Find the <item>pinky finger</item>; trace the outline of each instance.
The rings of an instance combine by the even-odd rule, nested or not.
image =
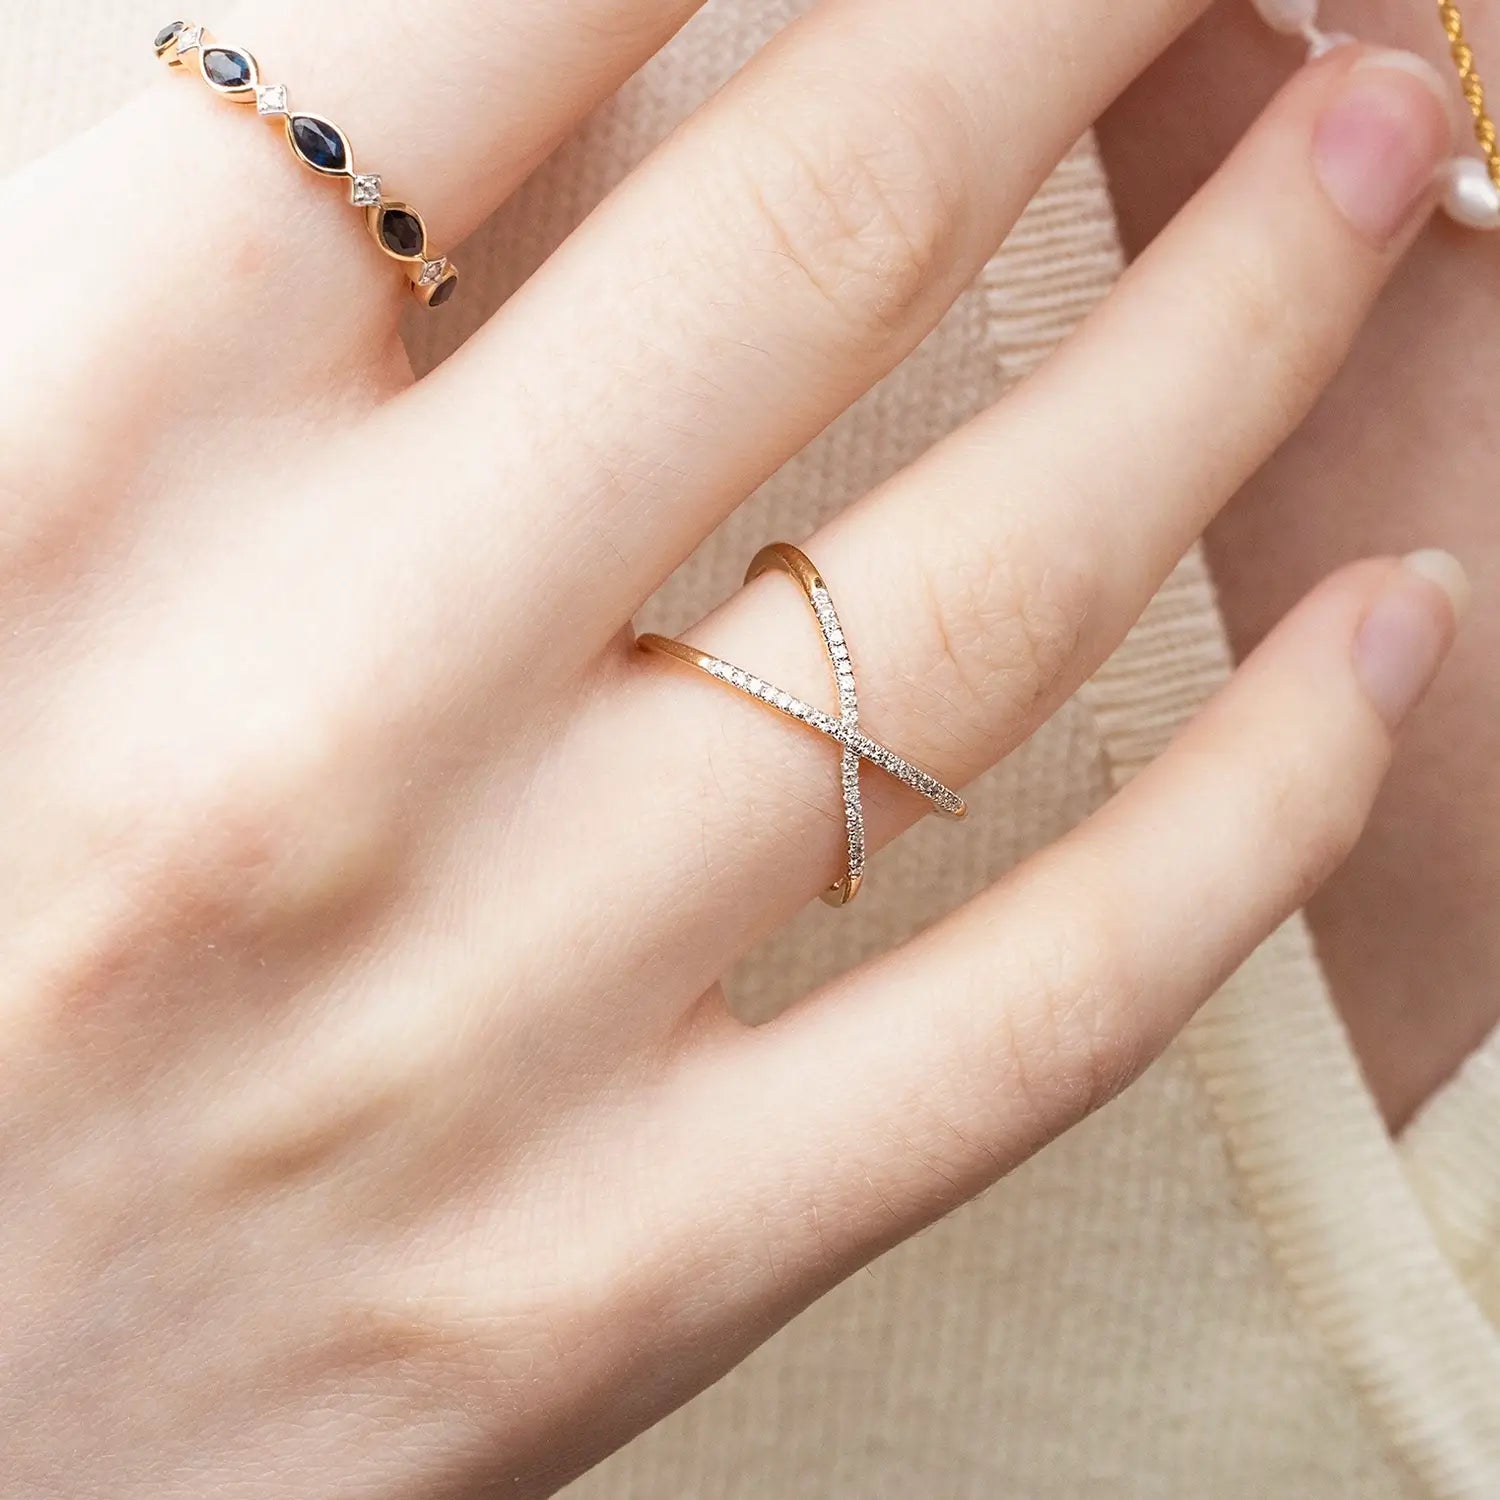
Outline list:
[[[1289,616],[1162,758],[1084,825],[921,938],[845,977],[768,1028],[723,1038],[723,1071],[753,1120],[743,1182],[759,1221],[784,1225],[783,1256],[815,1283],[838,1275],[968,1198],[1118,1091],[1160,1051],[1206,997],[1329,875],[1358,839],[1388,764],[1393,734],[1429,684],[1450,646],[1466,592],[1461,569],[1441,552],[1358,564],[1329,579]]]

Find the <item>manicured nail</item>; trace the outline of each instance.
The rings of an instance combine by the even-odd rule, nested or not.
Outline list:
[[[1431,200],[1434,174],[1453,150],[1446,82],[1433,66],[1413,53],[1380,50],[1367,56],[1350,68],[1316,126],[1313,143],[1314,171],[1333,204],[1361,236],[1380,249],[1390,244]]]
[[[1429,688],[1450,649],[1458,624],[1469,606],[1470,586],[1462,565],[1448,553],[1436,549],[1412,553],[1396,568],[1359,628],[1354,643],[1354,666],[1364,689],[1388,726],[1397,729]]]

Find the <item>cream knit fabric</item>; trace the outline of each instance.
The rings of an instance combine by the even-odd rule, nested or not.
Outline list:
[[[723,1383],[570,1490],[580,1500],[722,1500],[1133,1497],[1496,1500],[1500,1480],[1500,1037],[1431,1105],[1397,1146],[1386,1138],[1326,996],[1300,922],[1266,945],[1143,1083],[981,1200],[829,1296]],[[1070,826],[1149,759],[1223,677],[1228,663],[1206,575],[1189,557],[1115,661],[1052,724],[975,788],[967,835],[922,827],[882,858],[868,897],[845,915],[812,910],[736,975],[734,996],[747,1015],[767,1015],[826,973],[904,936]],[[1061,169],[988,272],[918,354],[723,527],[653,603],[653,618],[680,626],[730,592],[748,555],[770,537],[798,538],[1020,378],[1108,288],[1119,264],[1105,185],[1087,142]],[[803,0],[717,0],[464,251],[469,293],[444,319],[413,329],[416,362],[427,367],[505,295],[660,136],[800,8]],[[0,8],[0,167],[11,166],[102,111],[101,80],[125,94],[149,77],[143,42],[164,18],[141,0],[12,1]]]

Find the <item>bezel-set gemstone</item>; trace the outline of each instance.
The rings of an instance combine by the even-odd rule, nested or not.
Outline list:
[[[288,134],[296,154],[313,169],[327,175],[344,175],[349,169],[350,154],[348,144],[341,131],[328,121],[316,116],[299,114],[290,116],[288,123]]]
[[[426,241],[425,227],[419,215],[409,208],[398,206],[385,208],[379,218],[378,236],[383,246],[394,256],[404,259],[415,259],[422,256]]]
[[[174,20],[155,33],[154,44],[159,60],[176,71],[189,63],[189,55],[196,54],[198,73],[215,92],[248,106],[253,101],[258,115],[282,120],[290,148],[302,163],[318,174],[349,179],[349,200],[361,213],[376,242],[390,255],[407,263],[406,270],[421,301],[434,308],[445,304],[456,292],[458,277],[446,257],[428,253],[427,230],[420,215],[403,203],[385,201],[380,175],[354,171],[351,145],[342,131],[325,117],[291,111],[287,85],[261,83],[257,59],[246,49],[218,42],[204,26]]]
[[[213,87],[222,92],[240,93],[253,88],[257,81],[257,72],[253,57],[239,49],[217,45],[202,51],[201,64],[204,76]]]

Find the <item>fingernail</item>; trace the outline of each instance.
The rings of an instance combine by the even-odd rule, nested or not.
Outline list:
[[[1381,50],[1367,56],[1350,68],[1316,126],[1313,143],[1314,171],[1333,204],[1360,235],[1378,248],[1384,248],[1401,233],[1431,199],[1434,174],[1453,149],[1446,82],[1433,66],[1413,53]]]
[[[1447,552],[1424,549],[1403,559],[1361,624],[1354,641],[1354,664],[1358,679],[1388,727],[1396,729],[1429,689],[1450,649],[1458,624],[1469,606],[1470,584],[1461,563]]]

